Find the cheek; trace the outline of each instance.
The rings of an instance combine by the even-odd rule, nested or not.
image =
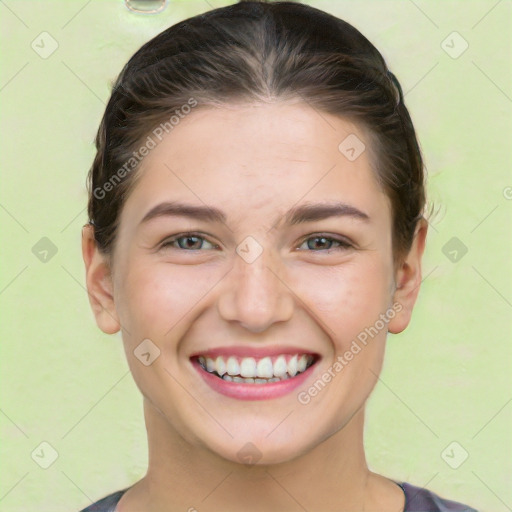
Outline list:
[[[173,327],[186,317],[187,313],[197,306],[213,286],[212,277],[208,270],[202,271],[196,266],[190,265],[183,265],[179,266],[162,263],[145,265],[141,263],[133,266],[123,277],[119,292],[121,321],[130,333],[150,338],[161,339],[165,337]]]
[[[316,272],[305,272],[301,274],[299,296],[303,298],[309,309],[319,315],[323,326],[330,338],[341,340],[344,344],[359,334],[364,328],[374,324],[380,314],[384,312],[388,306],[389,300],[389,268],[381,261],[370,264],[360,261],[334,267],[322,269]]]

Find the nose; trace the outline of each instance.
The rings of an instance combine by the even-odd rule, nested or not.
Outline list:
[[[287,285],[282,266],[266,248],[256,260],[249,263],[236,254],[234,258],[234,268],[227,275],[225,285],[218,300],[218,311],[223,319],[230,322],[236,322],[245,329],[256,333],[263,332],[275,323],[288,321],[292,316],[294,305],[293,293]]]

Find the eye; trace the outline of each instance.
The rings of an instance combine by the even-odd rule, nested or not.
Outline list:
[[[165,241],[160,245],[161,249],[169,248],[174,249],[181,249],[191,251],[205,249],[204,244],[210,244],[206,249],[218,248],[218,246],[209,242],[206,238],[196,233],[184,233],[176,235]],[[305,243],[307,248],[314,252],[320,252],[334,250],[345,250],[354,246],[346,240],[319,234],[308,238],[303,241],[301,245],[302,247]]]
[[[169,248],[191,250],[200,250],[203,242],[211,245],[210,249],[217,247],[209,242],[203,237],[195,233],[185,233],[178,235],[174,236],[161,244],[160,249]]]
[[[313,250],[313,252],[325,251],[326,250],[328,251],[332,249],[337,250],[342,250],[351,248],[353,245],[347,241],[343,239],[339,239],[332,237],[326,236],[319,234],[305,239],[301,245],[307,244],[307,248]],[[333,244],[337,244],[337,246],[333,248]],[[310,243],[311,240],[314,243]]]

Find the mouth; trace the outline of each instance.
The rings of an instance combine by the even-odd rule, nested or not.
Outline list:
[[[278,353],[268,354],[252,351],[251,356],[247,356],[248,351],[241,348],[230,352],[222,350],[222,354],[216,353],[207,353],[194,355],[190,358],[193,366],[200,375],[205,383],[214,391],[231,398],[242,400],[265,400],[280,397],[290,393],[300,386],[305,384],[306,380],[312,374],[313,368],[320,359],[318,354],[300,352]]]
[[[214,358],[200,355],[196,357],[197,362],[203,370],[225,381],[229,382],[251,384],[268,384],[282,381],[299,376],[315,363],[315,356],[311,354],[283,354],[275,356],[267,356],[262,358],[230,356],[218,356]]]

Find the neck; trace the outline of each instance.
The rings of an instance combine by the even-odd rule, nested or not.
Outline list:
[[[359,511],[364,510],[369,483],[375,475],[368,470],[363,447],[364,408],[360,409],[343,428],[310,450],[292,460],[277,464],[261,465],[244,465],[225,459],[203,446],[185,441],[169,424],[161,413],[145,399],[144,408],[149,446],[148,470],[146,476],[128,492],[132,492],[132,502],[144,503],[144,509],[156,512],[197,511],[205,512],[222,510],[227,512],[243,510],[247,512],[264,510],[271,511],[306,510],[310,512],[323,511]],[[124,508],[118,507],[119,512]]]

